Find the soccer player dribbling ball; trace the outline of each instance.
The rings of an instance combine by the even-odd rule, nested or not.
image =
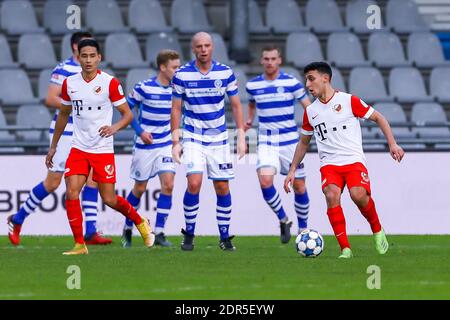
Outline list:
[[[304,68],[307,89],[317,99],[307,107],[304,114],[301,138],[297,145],[291,167],[284,183],[285,192],[290,192],[290,186],[293,182],[296,167],[304,158],[313,134],[315,135],[319,155],[321,163],[322,188],[327,204],[327,214],[333,230],[341,249],[341,254],[338,258],[352,258],[352,252],[346,232],[345,219],[340,203],[341,194],[345,185],[347,185],[351,198],[369,223],[374,236],[376,250],[380,254],[385,254],[388,250],[389,245],[384,231],[380,223],[373,199],[371,197],[370,181],[363,151],[361,130],[358,118],[368,119],[377,123],[386,138],[392,158],[400,163],[404,155],[403,149],[397,144],[387,120],[377,111],[357,97],[347,93],[336,91],[331,85],[332,70],[326,62],[313,62]]]
[[[101,197],[105,204],[121,213],[134,222],[140,232],[146,246],[151,247],[154,242],[154,235],[147,220],[139,215],[135,209],[123,198],[115,194],[116,171],[113,144],[113,135],[118,131],[126,127],[131,121],[133,116],[124,96],[122,88],[118,80],[106,73],[99,70],[98,66],[101,60],[100,48],[98,42],[94,39],[83,39],[78,44],[78,58],[82,71],[65,79],[62,86],[61,95],[62,106],[56,122],[54,134],[49,151],[46,158],[46,166],[51,169],[57,145],[72,112],[74,130],[72,147],[66,163],[65,175],[66,187],[66,206],[69,223],[75,240],[75,245],[73,249],[62,254],[67,255],[88,254],[83,235],[82,216],[79,198],[80,191],[85,184],[91,168],[93,169],[93,180],[97,182]],[[112,125],[113,108],[116,107],[123,117],[117,122]]]

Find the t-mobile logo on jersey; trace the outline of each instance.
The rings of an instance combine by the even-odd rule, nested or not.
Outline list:
[[[72,100],[72,104],[76,112],[76,115],[79,116],[80,116],[80,111],[82,110],[83,102],[82,100]]]
[[[323,142],[326,139],[325,134],[327,133],[326,126],[324,122],[320,123],[315,126],[314,127],[318,135]]]

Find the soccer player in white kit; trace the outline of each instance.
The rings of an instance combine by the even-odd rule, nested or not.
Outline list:
[[[73,117],[73,133],[72,147],[66,163],[65,175],[66,187],[66,206],[69,223],[75,239],[75,245],[73,249],[63,253],[65,255],[72,255],[87,254],[88,252],[83,235],[82,216],[79,198],[80,191],[86,182],[92,168],[93,174],[93,180],[97,182],[100,194],[105,204],[121,213],[132,220],[137,227],[147,247],[151,247],[155,241],[148,220],[140,216],[132,206],[123,198],[115,194],[116,171],[114,155],[113,136],[117,131],[127,126],[134,118],[123,94],[123,90],[118,80],[98,69],[101,58],[99,43],[94,39],[85,39],[78,42],[79,54],[78,59],[82,68],[82,72],[71,76],[64,80],[61,91],[61,109],[56,122],[54,134],[49,151],[46,158],[46,165],[49,169],[54,165],[53,160],[59,140],[63,134],[71,113]],[[115,106],[123,117],[117,122],[112,124],[113,109]]]
[[[288,193],[294,180],[296,167],[303,160],[313,134],[316,141],[321,165],[322,187],[327,203],[327,214],[335,235],[341,248],[341,254],[338,258],[352,258],[352,253],[346,231],[344,214],[340,202],[341,194],[346,184],[351,198],[369,223],[374,236],[376,251],[380,254],[385,254],[388,250],[389,245],[384,231],[380,223],[374,202],[371,196],[370,182],[362,146],[362,138],[359,118],[368,119],[377,123],[386,138],[392,158],[400,163],[404,155],[403,149],[397,144],[387,120],[377,111],[363,102],[360,98],[353,95],[335,90],[331,85],[332,70],[326,62],[314,62],[304,68],[307,89],[317,99],[305,109],[301,138],[297,146],[290,170],[285,180],[284,188]]]
[[[57,151],[54,157],[54,166],[48,170],[45,180],[37,185],[31,190],[27,199],[22,205],[17,213],[8,217],[9,232],[8,235],[11,243],[15,245],[20,245],[20,234],[22,226],[27,216],[35,211],[40,204],[46,197],[57,189],[61,182],[65,168],[66,161],[71,147],[73,131],[72,119],[71,116],[57,147]],[[50,126],[50,142],[52,140],[56,120],[61,104],[60,100],[61,88],[63,81],[69,76],[81,72],[81,68],[77,59],[78,53],[78,42],[83,39],[92,38],[92,35],[88,32],[75,32],[71,37],[70,41],[73,55],[69,58],[56,66],[52,72],[46,99],[46,105],[50,108],[57,108],[56,112]],[[89,177],[88,181],[82,192],[82,200],[83,210],[86,216],[85,240],[87,244],[110,244],[112,240],[103,236],[97,232],[96,224],[97,216],[97,205],[98,193],[97,184]]]
[[[286,175],[289,169],[295,150],[295,146],[299,138],[297,123],[295,123],[295,102],[299,101],[304,109],[310,104],[310,100],[305,91],[303,86],[298,79],[280,70],[282,62],[280,49],[272,44],[263,48],[260,61],[264,68],[264,73],[250,80],[246,85],[246,89],[249,96],[249,107],[248,116],[245,126],[246,131],[251,128],[256,112],[258,116],[258,128],[257,173],[264,199],[278,217],[280,224],[280,238],[282,243],[288,243],[291,237],[290,228],[292,224],[288,219],[283,207],[280,196],[273,184],[276,172]],[[305,172],[303,163],[300,163],[296,171],[293,187],[295,192],[294,207],[296,212],[299,232],[307,228],[307,222],[309,210],[309,199],[305,184]]]
[[[172,50],[163,50],[158,53],[156,60],[159,71],[156,76],[140,82],[135,85],[127,100],[130,108],[139,107],[139,120],[133,119],[132,126],[136,133],[130,176],[135,182],[132,191],[128,194],[127,199],[134,208],[138,208],[141,197],[145,191],[149,180],[158,175],[161,185],[161,190],[157,203],[157,212],[155,226],[155,244],[166,247],[171,246],[164,233],[164,229],[172,204],[172,195],[175,173],[175,168],[171,152],[170,118],[172,94],[171,82],[175,72],[180,66],[179,54]],[[133,222],[126,218],[122,239],[123,247],[131,247]]]
[[[173,79],[173,92],[171,122],[172,141],[173,145],[172,150],[173,158],[177,163],[181,163],[181,155],[183,151],[183,161],[187,169],[187,175],[188,185],[183,200],[186,229],[182,229],[184,238],[181,244],[181,250],[193,250],[194,246],[195,229],[197,213],[199,208],[199,196],[205,164],[209,180],[213,180],[217,198],[216,215],[220,236],[219,247],[223,250],[236,250],[231,241],[233,237],[229,235],[229,229],[232,207],[228,181],[234,177],[232,161],[225,118],[224,99],[226,93],[229,98],[238,133],[237,140],[237,152],[240,158],[244,157],[246,147],[242,109],[238,94],[236,79],[231,68],[223,64],[212,60],[213,44],[211,36],[204,32],[199,32],[193,36],[191,44],[195,59],[181,67],[176,73]],[[183,142],[180,141],[180,123],[183,101],[184,107]]]

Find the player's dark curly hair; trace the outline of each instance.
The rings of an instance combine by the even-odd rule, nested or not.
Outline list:
[[[100,54],[100,46],[98,42],[93,38],[89,38],[81,40],[78,43],[78,51],[81,52],[81,49],[84,47],[91,46],[96,48],[98,53]]]
[[[317,71],[320,73],[324,74],[328,74],[331,81],[332,75],[332,71],[330,65],[327,63],[322,61],[320,62],[313,62],[309,64],[304,67],[304,74],[306,75],[307,72],[316,70]]]

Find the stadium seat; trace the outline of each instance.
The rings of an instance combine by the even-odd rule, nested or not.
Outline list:
[[[288,35],[286,42],[286,61],[289,63],[293,63],[297,68],[302,68],[313,61],[320,61],[324,60],[320,44],[317,38],[314,34],[309,32],[303,33],[292,33]]]
[[[408,42],[408,57],[416,66],[421,67],[448,66],[450,66],[449,62],[445,60],[443,50],[440,41],[436,35],[430,32],[422,32],[420,33],[413,33],[409,35]]]
[[[282,66],[280,67],[281,71],[282,71],[293,76],[299,80],[303,83],[303,77],[302,77],[297,69],[289,66]]]
[[[14,35],[26,33],[30,33],[43,32],[44,28],[39,27],[37,21],[35,11],[31,2],[27,0],[6,0],[2,2],[1,7],[0,19],[1,23],[1,29],[6,30],[8,34]]]
[[[95,34],[100,33],[122,32],[129,31],[124,25],[120,9],[115,0],[88,0],[85,11],[86,13],[86,23],[87,27],[92,29]]]
[[[48,29],[51,34],[63,34],[71,31],[66,26],[68,16],[66,12],[68,7],[73,4],[73,0],[47,0],[44,5],[43,12],[43,24],[46,29]]]
[[[0,71],[0,102],[4,105],[11,105],[28,104],[37,103],[40,101],[33,96],[30,80],[24,70],[20,69],[4,69]]]
[[[371,67],[359,67],[352,70],[349,77],[349,91],[353,94],[359,97],[363,100],[368,103],[372,103],[376,101],[383,102],[392,101],[392,98],[388,96],[383,78],[379,70],[375,68]]]
[[[421,138],[450,138],[450,131],[448,127],[434,127],[426,126],[427,123],[443,123],[447,122],[447,120],[445,112],[441,105],[437,103],[417,103],[413,105],[411,113],[411,121],[416,123],[419,127],[413,127],[413,132],[418,133]]]
[[[135,132],[129,125],[128,127],[121,130],[116,133],[115,132],[114,139],[116,141],[127,141],[133,144]],[[114,123],[120,120],[121,119],[121,115],[117,108],[113,108],[113,114],[112,123]]]
[[[246,85],[248,81],[247,75],[246,74],[244,70],[240,67],[234,67],[233,70],[235,76],[237,80],[239,97],[242,104],[247,104],[248,100],[248,95],[246,91]],[[225,95],[226,99],[228,102],[228,95]]]
[[[171,8],[171,22],[172,26],[176,28],[179,33],[195,33],[201,31],[209,32],[213,30],[212,26],[209,24],[205,8],[202,0],[173,0]]]
[[[62,41],[61,40],[60,56],[60,60],[62,61],[72,56],[72,52],[71,48],[70,39],[72,34],[69,33],[64,35]]]
[[[361,44],[358,37],[355,34],[347,32],[339,32],[337,33],[333,33],[328,37],[327,48],[328,61],[333,65],[346,68],[351,67],[357,67],[370,66],[369,62],[365,60]]]
[[[258,5],[255,0],[250,0],[248,1],[249,11],[248,9],[249,17],[249,31],[250,33],[259,34],[263,34],[270,33],[270,29],[269,27],[264,25],[262,16],[261,11]]]
[[[126,79],[126,95],[130,94],[132,92],[133,88],[137,83],[157,75],[157,73],[154,69],[148,68],[137,68],[135,69],[130,69],[127,74]]]
[[[40,73],[38,83],[38,97],[39,99],[44,100],[46,97],[48,90],[49,81],[52,73],[53,69],[42,69]]]
[[[343,25],[342,19],[340,15],[339,8],[334,0],[308,0],[305,8],[306,24],[308,27],[312,28],[313,32],[318,33],[327,33],[344,31],[348,31],[349,29]]]
[[[167,25],[167,23],[160,2],[156,0],[132,0],[129,5],[128,16],[129,26],[133,28],[136,32],[141,33],[164,32],[169,32],[174,31],[172,27]]]
[[[450,103],[450,67],[436,67],[431,71],[430,80],[430,95],[435,98],[441,103]]]
[[[407,66],[411,64],[406,61],[402,45],[397,35],[393,33],[387,32],[377,32],[370,34],[368,42],[368,52],[369,60],[374,63],[377,67],[386,68],[390,68],[398,66]]]
[[[296,124],[298,128],[301,128],[301,126],[303,122],[304,110],[303,106],[299,103],[295,103],[294,106],[294,119]]]
[[[18,66],[18,63],[14,62],[12,56],[10,47],[8,42],[6,38],[3,34],[0,34],[0,68],[14,68]]]
[[[408,127],[396,127],[395,124],[403,124],[407,122],[406,114],[400,105],[396,103],[377,103],[373,105],[374,109],[380,112],[389,122],[392,128],[395,138],[402,139],[415,138],[416,134],[411,131]],[[378,127],[375,127],[371,130],[381,138],[385,138],[382,132]]]
[[[135,35],[131,33],[114,33],[112,34],[108,34],[105,41],[105,50],[104,50],[106,62],[110,63],[114,68],[132,68],[145,67],[150,64],[143,60],[142,54],[137,40]]]
[[[361,129],[361,133],[363,138],[366,139],[371,139],[375,138],[376,134],[369,127],[363,125],[367,122],[367,121],[363,119],[360,119]]]
[[[304,32],[308,31],[304,24],[299,6],[294,0],[268,0],[266,7],[266,23],[269,28],[271,28],[274,33],[281,33]]]
[[[358,34],[367,34],[376,31],[368,28],[367,24],[367,20],[369,16],[367,12],[368,7],[372,5],[377,5],[377,2],[373,0],[352,0],[347,2],[346,7],[346,26],[350,28],[354,32]]]
[[[48,127],[51,122],[51,116],[49,110],[45,106],[41,105],[22,105],[17,109],[16,122],[17,126],[31,127]],[[17,136],[25,141],[39,141],[44,139],[48,141],[48,130],[39,130],[23,131],[19,130],[15,132]]]
[[[331,84],[333,88],[338,90],[342,92],[346,92],[346,86],[343,78],[341,72],[337,69],[332,67],[332,75]]]
[[[429,28],[422,18],[418,11],[417,5],[414,1],[410,0],[390,0],[386,6],[386,18],[387,26],[393,29],[397,33],[408,33],[420,31],[428,31]]]
[[[15,140],[15,136],[9,132],[7,131],[0,130],[0,142],[8,142],[13,141]],[[5,117],[2,109],[0,105],[0,129],[7,127],[7,125]]]
[[[45,34],[25,34],[20,36],[18,46],[18,59],[19,63],[23,64],[26,68],[31,69],[38,69],[54,67],[57,63],[54,50],[50,38]]]
[[[427,95],[424,82],[420,73],[416,68],[410,67],[406,67],[404,68],[401,67],[397,68],[393,68],[390,73],[389,78],[389,91],[391,96],[397,101],[403,103],[425,102],[432,101],[431,97]]]
[[[162,33],[157,33],[148,35],[146,42],[146,56],[147,60],[152,66],[156,68],[156,58],[160,50],[165,49],[171,49],[177,51],[180,55],[182,64],[184,60],[181,45],[176,34],[170,33],[160,32]]]

